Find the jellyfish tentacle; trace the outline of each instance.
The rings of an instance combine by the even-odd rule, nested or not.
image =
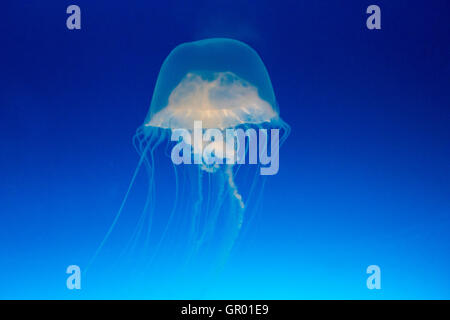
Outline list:
[[[112,223],[100,244],[96,250],[93,256],[90,261],[89,261],[85,270],[85,272],[87,272],[89,268],[95,260],[106,242],[111,234],[120,217],[133,185],[144,160],[144,153],[140,158],[137,166],[132,177],[124,197],[122,201],[118,211],[115,216]]]
[[[137,223],[129,239],[121,252],[118,257],[116,264],[121,261],[123,261],[123,258],[127,255],[131,256],[134,251],[137,242],[139,237],[140,231],[145,220],[146,215],[145,215],[150,199],[149,195],[150,193],[150,183],[153,178],[151,175],[148,179],[149,183],[149,187],[147,189],[147,194],[145,202]],[[142,127],[138,127],[135,134],[132,139],[132,142],[135,149],[139,156],[143,155],[143,151],[142,146],[146,144],[149,145],[155,137],[153,134],[146,137],[142,131]],[[149,165],[148,158],[144,156],[143,160],[143,164],[145,165],[147,173],[149,173]],[[147,142],[143,142],[144,139]]]
[[[198,197],[196,202],[194,205],[194,213],[192,221],[191,229],[190,234],[190,242],[193,243],[196,248],[197,248],[198,242],[199,226],[200,214],[202,210],[203,200],[203,171],[200,166],[197,168],[198,172],[198,177],[197,181],[198,185],[197,184],[198,192]]]
[[[148,160],[148,156],[145,156],[145,164],[148,177],[148,182],[146,198],[144,206],[142,210],[138,225],[133,235],[134,239],[130,247],[130,253],[133,253],[135,250],[139,239],[141,235],[145,225],[145,221],[148,217],[148,213],[147,211],[149,206],[153,201],[154,197],[152,195],[153,190],[154,186],[154,177],[151,164]]]
[[[134,250],[139,237],[140,231],[142,228],[145,221],[146,213],[150,200],[151,191],[150,184],[152,182],[149,182],[149,185],[147,190],[147,194],[144,206],[142,210],[137,224],[135,227],[131,237],[124,249],[119,257],[120,260],[126,253],[130,253],[131,254]],[[146,167],[147,172],[150,173],[148,159],[145,159],[144,163]],[[150,180],[154,178],[150,177],[149,177]]]
[[[150,146],[155,141],[156,135],[152,132],[147,138],[142,132],[142,127],[139,127],[133,141],[138,154],[144,156],[144,164],[145,164],[148,177],[148,183],[146,200],[138,222],[132,235],[129,248],[130,253],[134,252],[139,238],[142,232],[143,227],[147,216],[147,209],[150,202],[152,198],[151,194],[153,186],[154,177],[151,170],[151,165],[148,160],[147,154],[143,152],[143,146]],[[142,138],[139,134],[144,136]]]
[[[207,175],[208,179],[207,180],[207,199],[205,211],[205,222],[203,230],[205,230],[205,227],[210,215],[211,194],[211,187],[212,189],[211,181],[211,177],[212,173],[210,171]],[[200,238],[199,239],[200,241]]]
[[[152,264],[152,263],[154,259],[158,253],[169,229],[172,223],[176,210],[178,206],[178,202],[179,184],[178,180],[179,180],[176,166],[177,165],[173,164],[175,180],[175,195],[174,204],[173,206],[166,225],[164,230],[154,250],[152,255],[148,261],[147,266]]]
[[[149,210],[148,217],[149,220],[148,223],[146,239],[144,245],[144,254],[148,251],[150,240],[151,230],[152,232],[153,219],[155,204],[154,202],[150,203],[151,207]],[[154,177],[155,170],[154,159],[154,152],[156,148],[160,145],[165,138],[164,136],[164,132],[162,132],[162,133],[159,137],[156,142],[152,147],[149,152],[150,153],[151,165],[151,176]],[[151,196],[154,200],[155,196],[155,183],[153,178],[151,182],[152,184],[152,192]]]
[[[281,137],[280,140],[279,146],[281,147],[282,145],[290,134],[291,130],[291,127],[285,122],[280,118],[279,117],[280,127],[283,132]]]

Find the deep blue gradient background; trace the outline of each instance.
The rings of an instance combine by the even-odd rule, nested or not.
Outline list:
[[[409,298],[450,298],[450,89],[450,1],[228,1],[22,1],[2,2],[0,71],[0,298],[251,298],[255,299],[338,298],[378,299]],[[246,248],[233,256],[220,278],[202,296],[194,296],[189,289],[180,285],[179,291],[157,295],[125,287],[121,290],[110,291],[82,280],[82,291],[67,291],[65,268],[71,264],[85,266],[106,232],[119,206],[139,157],[131,145],[131,137],[146,115],[160,66],[171,49],[183,42],[218,36],[234,38],[246,42],[260,54],[270,74],[283,119],[291,125],[293,131],[281,151],[279,174],[268,178],[263,209]],[[69,32],[66,27],[66,7],[71,4],[80,5],[82,12],[82,30]],[[377,3],[382,9],[382,30],[366,30],[366,7]],[[372,264],[380,265],[382,275],[381,290],[367,290],[365,269]],[[142,176],[136,186],[136,192],[145,192],[145,182]],[[104,274],[113,281],[122,275]],[[158,283],[148,283],[156,292]]]

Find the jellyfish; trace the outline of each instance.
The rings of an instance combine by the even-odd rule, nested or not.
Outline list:
[[[94,260],[110,236],[124,209],[135,181],[142,168],[146,168],[148,187],[144,204],[136,224],[121,253],[126,255],[139,249],[141,258],[132,260],[145,268],[166,261],[166,265],[187,266],[191,264],[206,266],[219,265],[225,261],[245,232],[259,208],[266,176],[262,174],[263,164],[255,160],[259,155],[268,154],[269,148],[260,149],[258,155],[249,148],[251,139],[268,142],[277,139],[279,147],[289,134],[290,128],[281,118],[269,75],[259,55],[248,44],[232,39],[214,38],[181,44],[172,50],[161,66],[147,115],[133,137],[133,144],[139,155],[139,161],[122,203],[110,227],[94,255]],[[162,163],[173,168],[171,177],[158,177]],[[235,135],[228,139],[230,131],[244,133],[242,141]],[[267,133],[276,128],[282,134],[273,137]],[[160,190],[162,186],[173,185],[172,191]],[[174,161],[174,157],[184,161]],[[202,138],[195,138],[196,134]]]

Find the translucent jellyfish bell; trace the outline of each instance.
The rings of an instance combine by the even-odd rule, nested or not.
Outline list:
[[[272,121],[278,118],[278,111],[271,82],[264,64],[256,52],[246,44],[236,40],[219,38],[203,40],[180,45],[171,52],[162,65],[155,88],[150,108],[145,122],[146,126],[174,129],[178,128],[191,129],[195,120],[201,120],[204,128],[213,128],[222,129],[235,127],[244,124],[259,124]]]

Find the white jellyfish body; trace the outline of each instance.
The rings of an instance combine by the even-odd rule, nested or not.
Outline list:
[[[244,167],[254,167],[253,171],[247,170],[241,186],[237,183],[243,164],[227,163],[227,157],[237,158],[236,147],[231,148],[231,153],[225,153],[228,142],[212,141],[208,144],[215,156],[223,159],[222,163],[208,166],[204,154],[199,155],[202,159],[201,164],[173,164],[175,175],[175,190],[173,202],[166,213],[155,213],[154,204],[158,199],[154,171],[159,169],[154,159],[155,152],[165,152],[160,145],[165,145],[166,152],[173,144],[170,139],[174,130],[181,129],[193,132],[195,121],[201,121],[203,130],[216,129],[222,132],[224,137],[227,129],[274,128],[281,129],[280,146],[289,133],[289,126],[281,119],[269,75],[259,55],[251,48],[242,42],[230,39],[218,38],[181,44],[171,52],[162,65],[153,94],[150,108],[144,122],[137,130],[133,142],[140,156],[140,160],[124,200],[107,234],[96,252],[95,257],[112,231],[123,209],[140,167],[145,166],[148,173],[149,188],[146,201],[138,223],[123,252],[135,247],[140,240],[144,238],[145,267],[163,259],[158,257],[163,251],[172,250],[177,259],[188,264],[199,260],[204,268],[206,260],[212,265],[216,262],[222,263],[233,247],[244,224],[249,223],[254,212],[258,206],[264,184],[258,170],[258,165],[249,165]],[[158,220],[163,227],[153,228],[154,220],[157,214],[165,217]],[[191,146],[195,156],[196,145],[192,142]]]
[[[167,106],[149,117],[148,121],[144,126],[149,126],[173,129],[182,128],[193,129],[194,121],[201,120],[204,128],[214,128],[223,129],[236,127],[243,124],[260,124],[276,118],[277,114],[271,105],[259,96],[257,88],[235,74],[231,72],[215,72],[206,78],[200,74],[189,72],[172,91],[168,98]]]

